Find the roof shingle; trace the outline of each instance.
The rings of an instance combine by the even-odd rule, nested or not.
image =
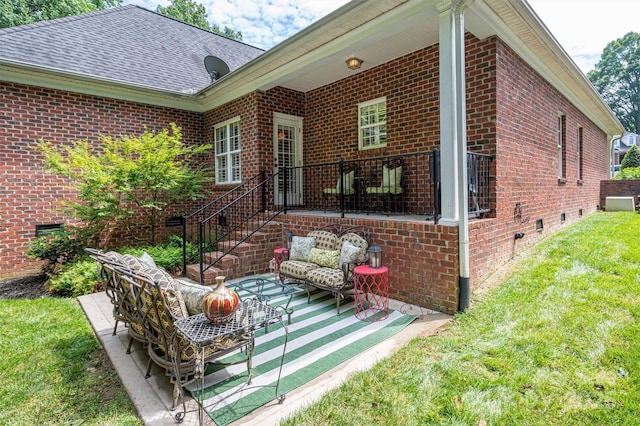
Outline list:
[[[134,5],[126,6],[0,30],[0,59],[17,61],[36,66],[102,78],[174,92],[195,92],[211,84],[210,78],[204,66],[204,58],[208,55],[217,56],[227,63],[231,72],[263,53],[263,50],[190,25]]]

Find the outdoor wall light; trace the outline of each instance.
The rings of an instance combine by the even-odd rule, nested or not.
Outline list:
[[[355,70],[360,68],[363,62],[364,61],[355,57],[352,57],[347,60],[346,61],[347,67],[352,70]]]
[[[380,268],[382,265],[382,249],[374,242],[368,249],[367,251],[369,255],[369,264],[371,268]]]
[[[295,234],[290,230],[288,230],[285,235],[286,237],[287,243],[287,247],[290,251],[292,244],[292,239]]]

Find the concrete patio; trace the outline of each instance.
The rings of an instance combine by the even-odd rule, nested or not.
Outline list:
[[[131,355],[125,353],[129,338],[125,328],[119,324],[117,335],[113,335],[114,321],[112,314],[112,306],[107,295],[103,292],[79,297],[79,301],[97,336],[121,379],[138,414],[146,426],[175,425],[174,416],[178,411],[171,411],[172,392],[173,388],[163,370],[154,365],[149,379],[144,379],[148,361],[147,353],[138,342],[134,342]],[[351,359],[299,388],[287,394],[283,404],[278,404],[275,400],[255,410],[231,425],[276,425],[291,414],[318,400],[325,392],[343,382],[356,372],[370,368],[377,362],[391,355],[414,337],[431,335],[448,324],[452,316],[391,300],[390,307],[419,317],[397,334]],[[187,395],[187,406],[188,412],[182,424],[187,425],[198,425],[197,403]],[[206,415],[204,424],[215,425]],[[292,320],[295,322],[295,311]]]

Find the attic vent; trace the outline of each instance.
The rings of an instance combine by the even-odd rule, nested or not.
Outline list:
[[[204,62],[205,67],[207,71],[210,76],[212,83],[230,72],[228,65],[221,59],[215,56],[210,55],[205,57]]]

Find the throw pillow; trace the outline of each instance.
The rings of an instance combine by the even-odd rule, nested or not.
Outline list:
[[[302,237],[292,236],[292,245],[290,251],[289,260],[295,260],[308,261],[311,249],[315,247],[315,239],[311,237]]]
[[[205,286],[198,284],[186,282],[179,279],[174,281],[183,297],[189,315],[196,315],[203,312],[202,307],[204,296],[209,292],[213,291],[212,287]]]
[[[310,252],[309,258],[309,262],[316,264],[322,267],[335,268],[339,268],[339,264],[340,252],[336,250],[328,250],[324,249],[312,248]]]
[[[342,268],[346,264],[354,263],[360,260],[362,256],[361,255],[362,249],[354,245],[348,241],[344,241],[340,252],[339,261],[339,267]]]
[[[157,266],[155,262],[151,256],[146,252],[144,252],[139,258],[140,261],[147,266],[156,268]]]

